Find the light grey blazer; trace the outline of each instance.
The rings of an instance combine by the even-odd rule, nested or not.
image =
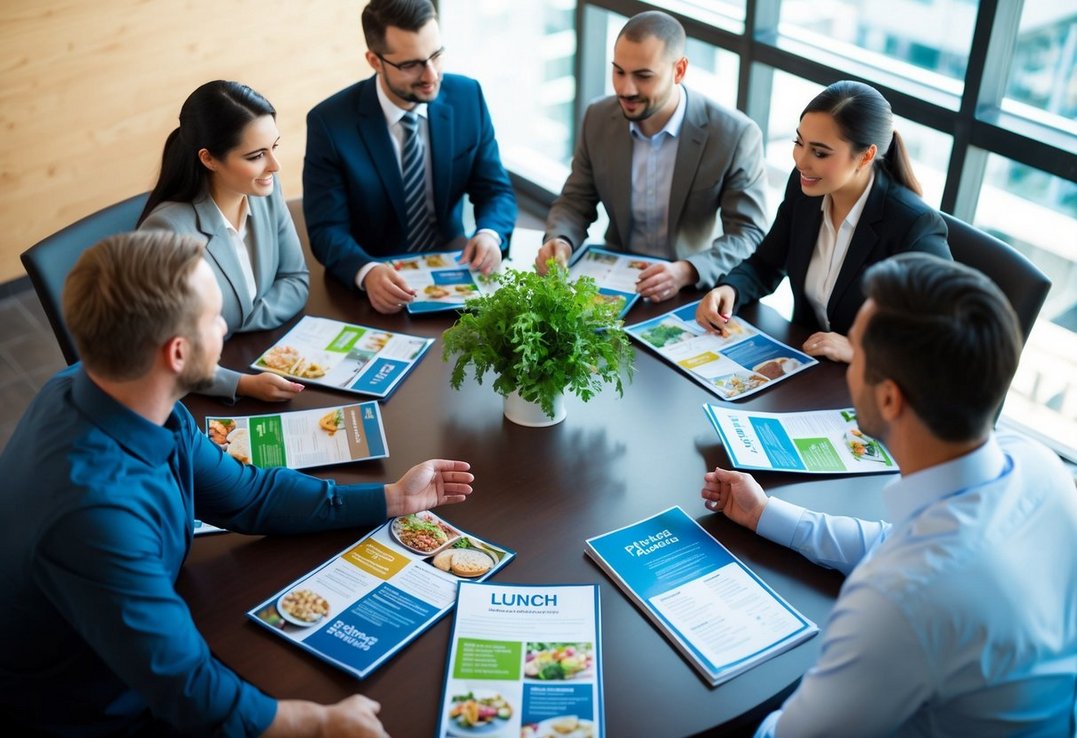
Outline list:
[[[725,109],[698,93],[687,90],[687,105],[675,160],[668,215],[669,233],[665,258],[690,261],[700,275],[696,288],[712,288],[718,279],[754,252],[767,230],[764,199],[765,173],[761,133],[756,123],[739,111]],[[611,220],[604,239],[614,249],[630,251],[631,209],[632,141],[628,124],[614,95],[592,103],[585,113],[569,176],[546,218],[546,239],[562,236],[576,248],[585,240],[587,227],[597,218],[597,204],[601,201]]]
[[[248,196],[250,218],[247,225],[252,245],[252,265],[257,291],[251,299],[236,255],[221,217],[212,199],[206,194],[192,202],[163,202],[154,209],[140,226],[140,230],[155,229],[202,236],[207,239],[205,258],[215,275],[223,296],[222,313],[230,333],[277,328],[305,307],[309,290],[309,273],[295,227],[276,178],[273,193],[266,197]],[[218,366],[213,386],[205,394],[234,399],[241,373]]]

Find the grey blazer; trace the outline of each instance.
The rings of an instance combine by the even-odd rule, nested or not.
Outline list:
[[[700,276],[697,288],[712,288],[718,279],[754,252],[767,230],[764,200],[765,175],[761,131],[755,123],[739,111],[725,109],[699,94],[687,90],[687,105],[676,156],[669,205],[667,259],[690,261]],[[585,240],[587,227],[597,218],[597,204],[601,201],[611,220],[604,239],[611,248],[630,251],[632,138],[616,97],[610,96],[592,103],[585,113],[569,175],[546,220],[546,238],[563,237],[576,248]]]
[[[279,181],[275,181],[274,191],[267,197],[248,196],[250,215],[248,229],[252,242],[252,265],[257,290],[251,299],[239,263],[220,215],[207,193],[193,202],[165,202],[156,207],[139,226],[140,230],[155,229],[202,236],[207,239],[206,260],[213,271],[223,295],[222,313],[230,333],[269,329],[278,327],[294,316],[306,305],[309,289],[309,273],[295,227],[280,188]],[[234,399],[241,373],[218,366],[213,386],[205,394]]]

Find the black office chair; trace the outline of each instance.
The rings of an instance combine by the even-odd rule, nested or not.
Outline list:
[[[1010,245],[946,213],[941,213],[948,227],[948,242],[954,260],[979,270],[995,282],[1009,300],[1017,315],[1025,343],[1046,298],[1051,284],[1050,279],[1026,257]]]
[[[133,230],[149,195],[143,193],[103,209],[84,218],[39,242],[20,255],[21,259],[58,342],[65,359],[69,365],[78,361],[78,355],[72,338],[67,330],[62,317],[61,295],[66,277],[83,251],[108,236]]]

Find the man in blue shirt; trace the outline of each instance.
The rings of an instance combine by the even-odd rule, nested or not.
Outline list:
[[[237,462],[202,435],[179,398],[212,382],[226,329],[221,314],[221,294],[196,238],[151,230],[113,237],[84,252],[67,279],[63,299],[64,316],[83,361],[52,378],[27,410],[0,460],[0,516],[10,522],[0,544],[0,588],[6,594],[0,624],[6,640],[0,652],[0,716],[7,732],[61,735],[170,735],[281,736],[334,735],[382,738],[377,703],[358,695],[331,706],[269,698],[214,659],[173,586],[192,541],[194,507],[206,521],[244,533],[303,532],[374,524],[388,517],[464,500],[473,479],[465,462],[432,459],[411,469],[396,484],[340,486],[286,469],[261,470]]]
[[[848,574],[825,630],[821,656],[780,710],[765,719],[756,736],[926,735],[941,736],[1073,736],[1077,727],[1077,567],[1072,548],[1077,536],[1077,489],[1056,455],[1022,436],[993,434],[992,423],[1017,366],[1021,345],[1018,323],[1004,296],[986,277],[971,269],[922,254],[904,254],[871,268],[864,279],[867,298],[849,333],[854,355],[846,376],[862,430],[884,441],[901,467],[901,476],[883,492],[891,523],[872,522],[812,512],[765,494],[750,475],[719,469],[705,475],[706,506],[820,564]]]

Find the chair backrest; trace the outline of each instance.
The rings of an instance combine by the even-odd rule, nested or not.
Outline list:
[[[942,213],[948,228],[948,242],[954,260],[977,269],[993,280],[1009,300],[1017,315],[1025,342],[1046,299],[1051,283],[1050,279],[1026,257],[1010,245],[946,213]]]
[[[135,229],[137,220],[148,198],[148,193],[143,193],[103,209],[84,218],[39,242],[23,253],[21,259],[58,342],[67,364],[72,364],[78,360],[78,355],[72,338],[62,320],[61,295],[66,277],[83,251],[108,236]]]

